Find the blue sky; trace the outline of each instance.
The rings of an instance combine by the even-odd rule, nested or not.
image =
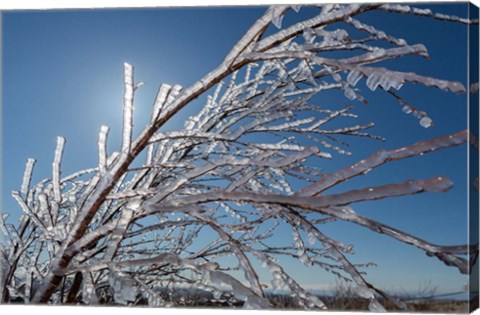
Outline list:
[[[142,126],[149,118],[150,108],[159,84],[166,83],[188,86],[218,65],[229,50],[247,29],[264,11],[264,7],[238,7],[234,8],[78,10],[3,12],[2,39],[3,70],[2,131],[3,135],[2,210],[11,213],[13,218],[18,217],[19,210],[10,197],[10,192],[20,186],[27,157],[35,157],[37,161],[33,182],[50,176],[56,136],[65,136],[67,140],[62,171],[65,175],[97,164],[96,142],[101,124],[111,126],[109,148],[118,147],[121,117],[123,61],[135,65],[135,80],[147,82],[136,96],[136,126]],[[455,184],[453,189],[443,194],[425,194],[359,204],[354,207],[358,212],[392,225],[435,243],[448,244],[463,244],[467,242],[466,147],[459,147],[384,166],[337,189],[342,190],[414,179],[430,178],[437,175],[448,176]],[[416,85],[406,85],[400,93],[419,109],[425,110],[436,124],[433,128],[423,129],[416,119],[401,112],[401,106],[386,93],[370,92],[362,79],[357,86],[369,101],[368,107],[354,101],[354,112],[360,116],[360,121],[373,121],[377,126],[371,131],[388,139],[384,143],[365,139],[353,140],[349,149],[354,153],[352,157],[338,157],[322,166],[328,171],[333,171],[370,155],[381,148],[391,149],[465,129],[467,125],[466,97]],[[352,225],[340,223],[326,226],[325,233],[355,246],[354,262],[376,262],[379,267],[368,270],[368,280],[386,289],[400,289],[415,290],[422,281],[430,281],[442,292],[459,291],[466,281],[454,268],[449,268],[420,251]],[[396,36],[405,38],[409,43],[424,43],[430,52],[431,60],[411,56],[386,63],[389,67],[467,83],[467,28],[463,25],[410,16],[370,12],[358,18]],[[468,7],[464,4],[431,6],[433,11],[466,17]],[[337,93],[329,93],[315,100],[321,105],[343,106],[351,103]],[[299,281],[313,287],[324,280],[320,277],[312,277],[311,268],[297,274]],[[299,14],[312,14],[305,7]],[[182,112],[177,121],[188,115]],[[287,262],[287,269],[295,266]]]

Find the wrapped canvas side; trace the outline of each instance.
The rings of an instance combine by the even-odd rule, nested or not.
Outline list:
[[[469,158],[469,187],[470,192],[469,207],[469,243],[478,247],[479,241],[479,24],[473,24],[469,26],[469,53],[468,68],[470,89],[469,98],[469,126],[471,132]],[[469,279],[469,311],[472,312],[479,307],[479,274],[478,251],[476,256],[471,254],[470,260],[477,260],[472,266],[473,269]],[[470,3],[469,6],[469,18],[474,19],[478,19],[479,15],[479,8]]]

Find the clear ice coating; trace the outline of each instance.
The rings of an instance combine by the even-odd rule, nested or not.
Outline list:
[[[109,126],[102,125],[100,129],[99,137],[98,142],[98,146],[99,166],[99,170],[102,175],[106,174],[107,164],[107,139],[109,130]]]
[[[305,28],[303,31],[303,37],[305,41],[305,43],[313,43],[315,39],[316,35],[315,37],[316,32],[311,28]]]
[[[377,72],[372,72],[368,77],[366,83],[367,86],[370,90],[375,91],[379,84],[380,84],[381,74]]]
[[[281,29],[282,25],[283,16],[283,12],[278,8],[272,10],[272,22],[275,27],[279,29]]]
[[[126,153],[130,152],[133,123],[133,103],[134,87],[133,70],[133,66],[127,63],[124,63],[124,91],[123,120],[122,143],[122,152]]]
[[[393,43],[399,46],[403,46],[407,45],[407,43],[404,39],[400,38],[396,38],[392,36],[386,34],[385,32],[378,30],[374,27],[370,25],[368,25],[352,17],[348,17],[346,21],[346,22],[350,24],[359,30],[367,32],[373,36],[381,40],[385,40],[391,43]]]
[[[116,272],[112,272],[109,278],[109,283],[114,293],[114,299],[116,303],[125,305],[136,300],[138,289],[134,280],[127,276]]]
[[[160,113],[164,107],[167,100],[168,94],[172,88],[170,85],[166,84],[161,84],[158,91],[154,102],[151,119],[151,122],[154,122],[158,117]]]
[[[23,178],[20,192],[25,196],[28,194],[29,186],[30,186],[31,178],[33,170],[34,165],[36,161],[35,159],[31,158],[30,157],[27,161],[25,169]]]
[[[406,114],[411,114],[413,111],[411,107],[407,105],[405,105],[402,107],[402,111]]]
[[[302,5],[291,5],[291,7],[294,11],[298,13],[300,10]]]
[[[316,237],[314,233],[310,232],[309,232],[307,237],[307,241],[310,245],[314,245],[316,241]]]
[[[432,15],[432,11],[429,9],[412,8],[412,12],[417,14],[428,15]]]
[[[95,285],[93,284],[92,279],[90,273],[84,271],[83,275],[84,283],[82,289],[82,299],[83,297],[85,303],[87,304],[94,305],[98,303],[98,297],[97,297]]]
[[[438,177],[428,180],[423,181],[423,183],[422,187],[424,191],[433,192],[440,192],[445,191],[449,189],[453,186],[453,183],[447,178],[442,176],[438,176]]]
[[[357,295],[363,298],[371,300],[376,298],[373,292],[370,288],[362,286],[357,286],[355,292]]]
[[[384,306],[379,303],[376,299],[371,299],[368,307],[370,311],[375,312],[387,312],[387,311],[384,307]]]
[[[425,116],[420,119],[419,123],[422,127],[427,128],[431,127],[433,124],[433,123],[432,119],[427,116]]]
[[[391,72],[386,72],[381,76],[379,84],[384,90],[388,90],[392,87],[398,90],[403,86],[403,81],[400,76],[395,76],[395,74]]]
[[[357,98],[357,95],[354,90],[347,86],[345,86],[344,89],[344,93],[345,97],[349,99],[349,100],[353,100]]]
[[[52,182],[53,186],[54,198],[56,202],[61,202],[62,198],[61,190],[60,175],[60,166],[63,155],[64,146],[66,141],[67,140],[63,137],[57,137],[57,145],[55,151],[53,165],[53,169]]]
[[[363,76],[361,72],[358,68],[354,68],[354,69],[350,71],[347,77],[347,81],[350,85],[355,86],[362,77]]]

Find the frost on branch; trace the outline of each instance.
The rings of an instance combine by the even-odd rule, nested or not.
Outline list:
[[[354,106],[368,101],[361,95],[364,88],[392,96],[406,114],[412,114],[424,128],[432,126],[435,119],[413,105],[400,94],[406,84],[417,84],[454,93],[465,93],[463,83],[387,68],[386,61],[409,55],[428,59],[427,47],[389,34],[364,21],[362,12],[379,10],[462,23],[473,23],[466,19],[436,14],[427,10],[398,5],[335,4],[322,6],[313,17],[288,24],[283,17],[298,12],[300,6],[273,6],[256,21],[218,67],[185,90],[179,85],[161,84],[153,101],[151,117],[137,138],[133,139],[134,96],[140,84],[135,84],[132,65],[124,63],[123,127],[121,147],[111,154],[107,152],[108,127],[102,125],[98,138],[98,164],[62,178],[60,170],[65,138],[57,139],[51,178],[31,185],[34,159],[28,159],[20,189],[11,194],[24,214],[17,224],[8,224],[4,216],[0,217],[1,242],[0,253],[0,299],[4,302],[20,299],[27,303],[107,304],[165,306],[223,305],[257,309],[274,307],[271,291],[290,296],[294,307],[308,309],[327,309],[329,304],[307,288],[282,266],[285,259],[295,259],[300,268],[316,268],[355,285],[355,294],[371,311],[382,311],[388,308],[407,310],[409,306],[370,283],[365,268],[373,265],[352,263],[353,245],[336,240],[325,233],[323,227],[331,222],[344,221],[423,251],[439,263],[455,267],[461,274],[468,274],[474,261],[467,259],[478,251],[475,245],[439,245],[363,215],[355,210],[357,203],[417,194],[440,194],[456,184],[440,175],[428,179],[412,178],[370,186],[342,189],[342,184],[355,177],[367,176],[370,171],[381,172],[382,165],[466,144],[468,132],[463,131],[389,150],[381,150],[359,161],[348,148],[349,141],[389,141],[373,133],[374,122],[358,122]],[[164,124],[179,117],[175,114],[187,106],[191,108],[190,115],[178,130],[165,130]],[[340,156],[350,159],[349,165],[332,172],[322,171],[323,162]],[[343,95],[338,104],[327,104],[315,96],[327,92]],[[290,243],[279,244],[275,236],[286,231],[292,236]],[[202,107],[192,102],[204,93],[207,99]],[[198,299],[189,299],[177,292],[198,293]],[[348,52],[350,57],[335,58],[333,52]]]

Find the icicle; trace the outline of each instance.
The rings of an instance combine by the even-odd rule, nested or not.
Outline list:
[[[366,83],[367,86],[370,90],[375,91],[375,90],[378,86],[380,82],[380,78],[381,78],[380,74],[376,72],[372,72],[368,77]]]
[[[60,175],[61,161],[62,159],[65,142],[66,141],[64,137],[57,137],[57,144],[54,157],[53,166],[53,173],[52,180],[54,196],[54,200],[58,203],[60,204],[62,200],[61,191]]]
[[[466,89],[462,83],[454,81],[450,81],[435,79],[435,78],[418,75],[412,72],[407,72],[391,71],[385,68],[365,67],[361,67],[362,74],[368,77],[366,84],[372,91],[379,85],[381,76],[388,74],[390,81],[390,85],[396,89],[400,89],[405,81],[419,83],[429,87],[435,87],[445,91],[450,90],[450,91],[458,94],[465,93]],[[419,54],[422,50],[423,45],[416,45],[412,46],[401,47],[402,50],[411,51],[414,47]],[[353,56],[350,61],[354,58]]]
[[[25,169],[23,178],[20,193],[25,197],[27,197],[33,171],[34,163],[35,165],[36,160],[30,157],[27,161]]]
[[[134,89],[133,66],[127,63],[124,63],[124,94],[123,117],[123,123],[122,146],[122,152],[129,155],[131,147],[131,142],[133,123],[133,119],[134,103],[133,105]]]
[[[394,75],[389,77],[389,82],[390,86],[397,90],[400,90],[404,83],[404,79],[398,76],[394,76]]]
[[[106,174],[107,164],[107,139],[109,130],[109,126],[102,125],[100,129],[98,144],[99,163],[99,167],[100,175],[104,175]]]
[[[379,84],[385,91],[388,91],[390,89],[391,85],[391,77],[390,73],[386,72],[380,77]]]
[[[350,85],[355,86],[362,77],[362,73],[361,72],[358,68],[354,68],[354,69],[350,71],[347,77],[347,81]]]

